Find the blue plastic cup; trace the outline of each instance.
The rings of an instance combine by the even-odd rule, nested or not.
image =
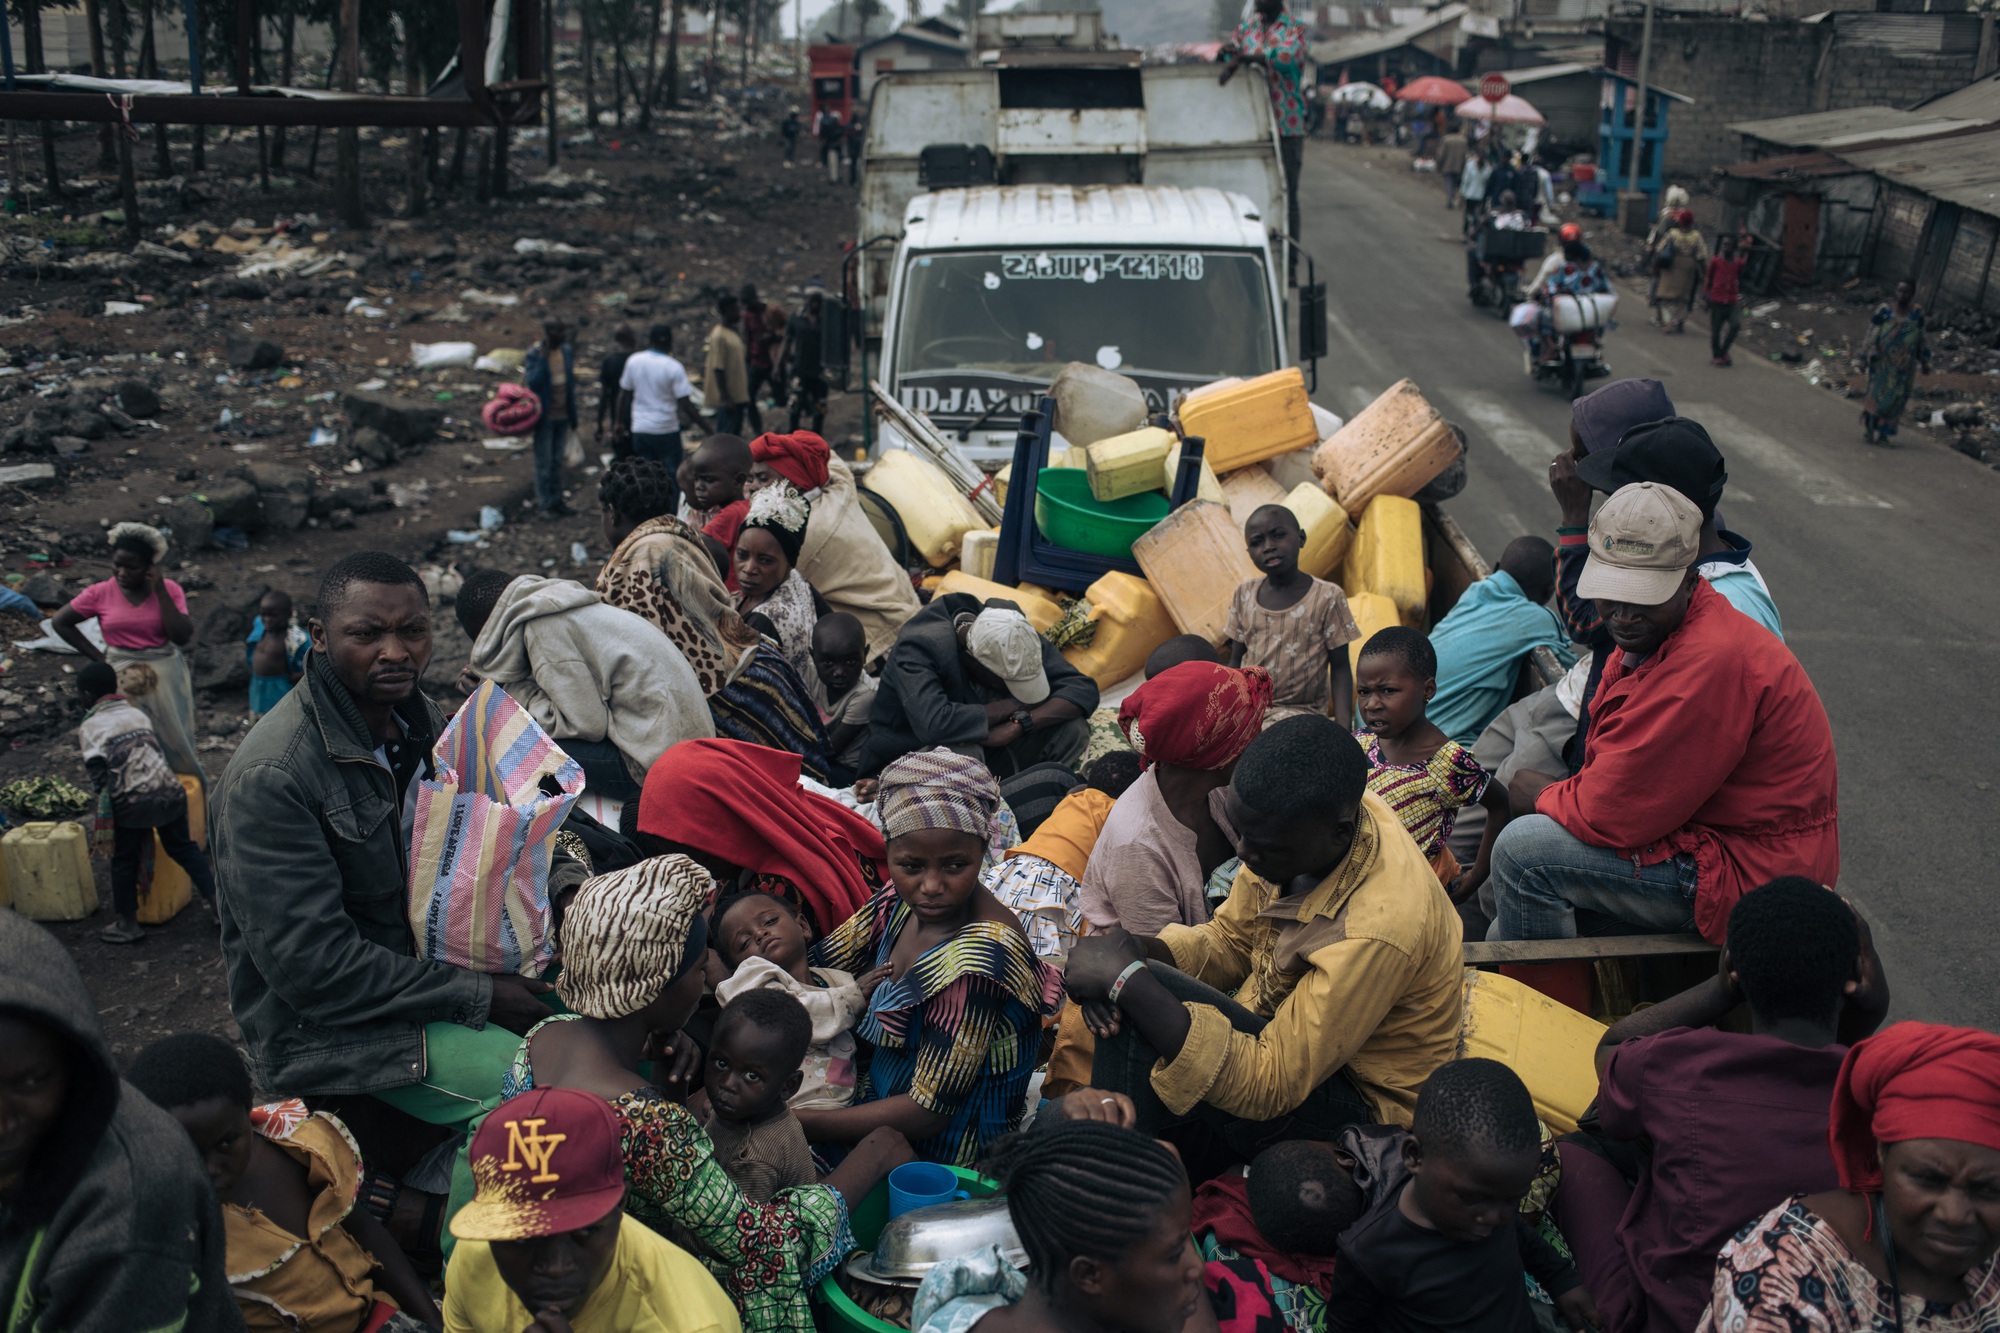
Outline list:
[[[960,1187],[959,1178],[947,1167],[929,1162],[911,1162],[895,1168],[888,1176],[889,1194],[889,1216],[893,1218],[915,1209],[969,1197],[967,1191]]]

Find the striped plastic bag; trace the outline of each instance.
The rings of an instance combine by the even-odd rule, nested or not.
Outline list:
[[[561,750],[517,701],[491,682],[483,682],[444,729],[435,746],[436,779],[419,781],[411,843],[409,915],[419,957],[481,972],[536,977],[548,966],[556,948],[547,887],[556,834],[585,784],[581,767]],[[560,792],[548,795],[545,778]]]

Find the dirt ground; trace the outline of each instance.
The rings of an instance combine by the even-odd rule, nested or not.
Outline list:
[[[670,322],[695,381],[715,296],[754,281],[765,298],[796,311],[807,283],[839,287],[844,244],[855,234],[854,190],[829,184],[806,158],[787,168],[776,129],[786,101],[781,94],[752,100],[749,120],[724,102],[672,114],[650,135],[600,131],[595,142],[564,143],[559,171],[548,173],[540,141],[515,145],[510,197],[480,204],[467,184],[435,200],[427,217],[396,220],[406,174],[395,131],[363,146],[366,194],[379,219],[362,231],[335,226],[328,151],[319,181],[298,177],[260,192],[254,135],[208,143],[205,174],[152,181],[150,134],[139,157],[144,239],[183,257],[136,253],[118,223],[116,177],[97,166],[97,136],[86,131],[60,141],[69,199],[0,225],[0,465],[53,464],[54,480],[0,485],[0,578],[48,604],[110,574],[105,528],[125,518],[188,527],[188,497],[214,494],[249,464],[306,470],[317,502],[301,526],[268,522],[238,551],[177,541],[166,562],[194,616],[199,749],[208,778],[219,778],[247,727],[243,635],[265,588],[290,591],[303,617],[324,568],[354,549],[383,548],[447,579],[452,565],[593,577],[606,552],[597,516],[596,366],[617,326]],[[478,411],[504,376],[464,368],[414,372],[410,344],[470,340],[482,352],[530,345],[545,315],[561,315],[576,331],[587,465],[568,477],[573,518],[534,516],[529,451],[486,448]],[[188,1029],[233,1034],[212,918],[197,903],[135,948],[99,943],[109,904],[106,865],[96,863],[101,910],[85,921],[52,926],[78,957],[120,1059],[159,1035]],[[0,613],[0,782],[51,774],[87,786],[75,740],[74,658],[12,646],[38,636],[33,618]],[[382,379],[382,391],[444,410],[437,437],[388,461],[357,456],[340,395]],[[286,242],[345,257],[316,273],[237,279],[277,226]],[[469,645],[444,608],[426,686],[444,702]],[[92,440],[20,427],[103,404],[109,428]],[[858,442],[859,398],[835,392],[826,433],[837,448]],[[276,343],[279,364],[251,371],[230,365],[231,337]],[[121,387],[137,379],[158,394],[158,414],[144,417]],[[564,243],[584,254],[516,254],[520,239]],[[453,543],[447,532],[478,533],[488,505],[505,521],[473,543]],[[105,314],[106,301],[141,306],[139,313]],[[785,429],[784,409],[766,409],[767,423]],[[344,313],[356,297],[380,314]],[[485,305],[468,290],[514,301]]]

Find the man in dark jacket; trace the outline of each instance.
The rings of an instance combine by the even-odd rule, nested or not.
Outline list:
[[[428,1123],[469,1129],[500,1097],[500,1081],[518,1045],[515,1035],[551,1013],[539,998],[548,984],[417,959],[408,918],[408,849],[418,779],[432,775],[432,750],[445,718],[418,688],[432,650],[430,607],[423,582],[408,565],[388,554],[362,551],[336,562],[321,583],[303,680],[245,738],[212,797],[210,831],[230,1000],[260,1089],[283,1097],[369,1093]],[[462,1159],[451,1191],[455,1205],[471,1198],[472,1183]],[[559,852],[550,885],[576,876],[577,864]]]
[[[11,911],[0,910],[0,1291],[8,1329],[103,1333],[174,1329],[194,1333],[244,1329],[244,1322],[226,1277],[223,1223],[202,1162],[181,1125],[120,1080],[97,1018],[97,1006],[63,945],[46,930]]]
[[[985,762],[1003,779],[1039,762],[1073,763],[1089,744],[1088,716],[1099,701],[1096,682],[1070,665],[1054,647],[1038,636],[1016,604],[999,598],[984,603],[971,594],[940,595],[906,624],[887,657],[870,715],[870,733],[860,771],[871,776],[903,753],[943,746]]]

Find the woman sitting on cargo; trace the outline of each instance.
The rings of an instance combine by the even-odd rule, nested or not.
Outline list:
[[[595,589],[604,602],[637,614],[657,625],[682,650],[706,695],[718,736],[800,754],[805,775],[822,782],[846,781],[851,775],[841,772],[836,778],[831,744],[808,686],[786,657],[743,621],[698,532],[672,515],[679,491],[669,470],[654,460],[629,456],[611,465],[599,486],[604,535],[614,550],[597,577]]]
[[[1892,1329],[1916,1333],[1956,1333],[2000,1327],[2000,1058],[2000,1037],[1971,1029],[1904,1021],[1853,1045],[1842,1065],[1833,1096],[1830,1141],[1841,1189],[1793,1197],[1744,1227],[1717,1257],[1711,1305],[1697,1326],[1703,1330],[1810,1327],[1832,1333],[1864,1333]]]
[[[1093,930],[1119,927],[1138,936],[1154,936],[1170,924],[1199,925],[1211,918],[1209,884],[1220,869],[1238,864],[1224,798],[1239,755],[1260,732],[1272,690],[1270,674],[1261,668],[1234,669],[1213,663],[1186,662],[1151,679],[1125,699],[1118,712],[1118,726],[1138,752],[1144,773],[1115,803],[1091,854],[1081,886],[1080,905]]]
[[[998,787],[984,763],[941,748],[902,756],[882,769],[876,813],[884,831],[892,884],[813,949],[814,964],[860,974],[888,964],[892,975],[875,990],[856,1033],[873,1051],[855,1103],[847,1108],[796,1111],[809,1139],[844,1151],[883,1126],[903,1132],[924,1160],[973,1167],[996,1138],[1018,1126],[1043,1024],[1061,995],[1061,975],[1036,956],[1015,915],[980,885],[989,821],[1002,802]]]
[[[810,653],[813,625],[828,610],[796,566],[811,509],[806,500],[790,483],[782,481],[756,491],[737,537],[733,555],[738,586],[737,611],[775,643],[811,691],[819,693],[818,675]]]
[[[824,438],[808,430],[786,434],[766,433],[749,442],[753,465],[744,489],[747,495],[782,478],[807,498],[812,508],[800,550],[793,562],[829,608],[852,614],[863,623],[867,643],[864,661],[873,662],[890,651],[902,626],[922,608],[911,579],[874,529],[859,502],[856,479],[848,465],[832,453]]]

